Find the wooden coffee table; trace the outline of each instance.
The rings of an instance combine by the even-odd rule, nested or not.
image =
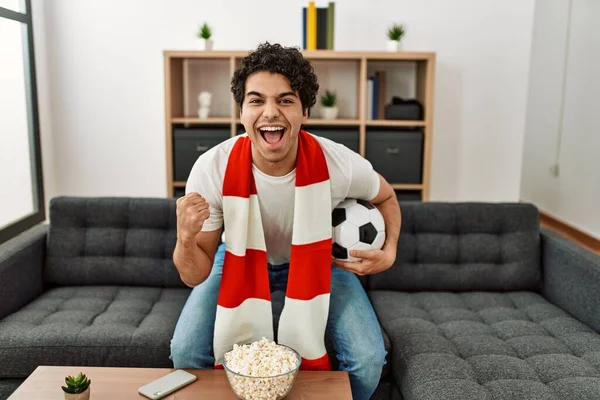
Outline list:
[[[67,375],[76,375],[80,372],[84,373],[92,380],[90,400],[147,399],[138,393],[138,388],[152,381],[173,371],[175,369],[157,368],[127,368],[39,366],[12,395],[8,400],[29,400],[33,399],[46,400],[63,400],[64,396],[61,388]],[[348,372],[336,371],[299,371],[294,387],[286,399],[352,399]],[[231,399],[237,399],[228,382],[224,370],[185,370],[199,377],[195,382],[165,397],[170,400]]]

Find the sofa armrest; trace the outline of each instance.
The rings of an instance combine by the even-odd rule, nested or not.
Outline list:
[[[600,332],[600,290],[600,256],[593,253],[553,232],[544,228],[541,231],[543,277],[543,294],[546,298],[598,332]]]
[[[48,229],[47,225],[38,225],[18,236],[0,245],[0,319],[18,310],[41,294],[43,289],[43,267],[46,249],[46,240]]]

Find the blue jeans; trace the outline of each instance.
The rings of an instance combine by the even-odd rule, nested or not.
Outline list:
[[[369,399],[377,387],[385,361],[386,353],[379,323],[371,304],[358,278],[353,274],[332,265],[330,308],[326,329],[333,342],[339,364],[339,369],[349,373],[353,397],[358,400]],[[213,349],[213,335],[219,289],[225,252],[225,247],[222,243],[218,249],[210,275],[204,282],[194,288],[188,298],[177,323],[171,345],[171,357],[175,368],[208,369],[214,366]],[[269,276],[271,292],[279,292],[283,296],[287,286],[288,264],[276,266],[269,265]],[[273,301],[273,307],[281,309],[282,305],[278,305]]]

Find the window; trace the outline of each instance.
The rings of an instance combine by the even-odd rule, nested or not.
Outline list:
[[[37,100],[31,7],[30,0],[0,0],[0,189],[0,244],[45,220],[45,214]]]

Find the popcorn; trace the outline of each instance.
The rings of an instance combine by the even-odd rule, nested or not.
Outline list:
[[[262,339],[249,344],[239,345],[235,344],[232,350],[224,355],[226,368],[235,373],[248,376],[246,377],[227,372],[228,379],[235,393],[241,398],[246,400],[263,399],[275,400],[283,398],[290,390],[294,382],[297,371],[289,375],[289,372],[295,370],[299,362],[297,354],[289,348],[279,345],[263,337]]]

